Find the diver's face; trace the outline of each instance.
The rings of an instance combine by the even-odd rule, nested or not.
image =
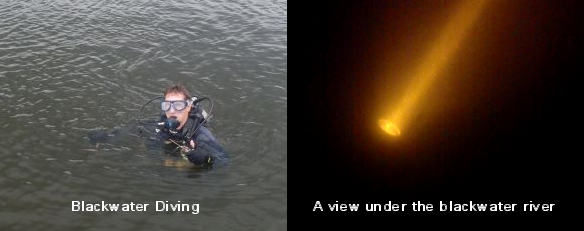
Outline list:
[[[189,113],[191,109],[190,104],[184,109],[179,111],[175,110],[173,106],[171,106],[169,110],[165,112],[167,118],[174,117],[176,117],[180,124],[177,130],[182,128],[187,120],[188,118]],[[165,96],[165,101],[174,101],[187,100],[185,96],[182,94],[178,93],[170,93]]]

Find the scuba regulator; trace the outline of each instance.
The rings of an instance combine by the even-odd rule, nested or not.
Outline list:
[[[170,133],[175,134],[179,132],[176,130],[180,125],[180,123],[177,118],[173,116],[174,117],[167,118],[164,122],[160,122],[159,125],[164,125],[162,126],[170,132]]]

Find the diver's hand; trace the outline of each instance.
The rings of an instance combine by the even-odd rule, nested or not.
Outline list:
[[[214,158],[210,155],[204,153],[198,152],[194,151],[196,150],[190,150],[186,155],[186,156],[189,161],[197,166],[204,167],[208,167],[214,164]]]

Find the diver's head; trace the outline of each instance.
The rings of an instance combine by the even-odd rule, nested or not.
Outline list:
[[[177,128],[178,131],[183,127],[187,120],[191,109],[192,101],[189,93],[185,86],[177,85],[167,88],[164,94],[164,100],[161,104],[161,109],[164,111],[167,118],[176,118],[180,124]]]

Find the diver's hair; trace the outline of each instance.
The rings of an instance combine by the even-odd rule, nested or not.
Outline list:
[[[191,97],[189,91],[182,85],[176,85],[166,88],[166,89],[164,93],[164,97],[165,97],[169,94],[174,93],[182,94],[185,96],[185,100],[190,99]]]

